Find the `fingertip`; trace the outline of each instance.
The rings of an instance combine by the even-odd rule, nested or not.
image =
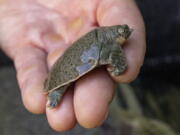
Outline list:
[[[73,102],[72,104],[73,99],[71,98],[73,98],[73,94],[72,90],[68,90],[68,91],[63,97],[62,101],[58,107],[53,109],[47,107],[46,110],[47,117],[50,127],[56,131],[60,132],[69,130],[73,128],[76,124],[76,122],[73,106]]]
[[[109,108],[109,105],[111,101],[114,94],[114,84],[112,80],[105,71],[101,68],[99,69],[98,69],[81,78],[76,84],[74,98],[74,103],[76,118],[80,125],[86,128],[94,128],[101,125],[104,121],[106,119]]]
[[[22,92],[22,97],[23,103],[26,108],[29,112],[31,112],[35,114],[41,114],[45,112],[46,96],[43,92],[44,91],[40,91],[36,89],[38,88],[30,88],[32,89],[27,89],[23,91]]]
[[[58,132],[68,131],[69,130],[75,127],[76,123],[76,121],[74,117],[75,116],[71,116],[73,115],[66,113],[67,114],[63,114],[56,109],[54,109],[48,110],[47,108],[47,117],[50,127],[54,130]],[[60,117],[58,116],[62,116],[65,115],[65,117],[58,118]]]
[[[129,83],[135,80],[137,77],[140,71],[140,68],[139,67],[135,68],[133,68],[129,67],[122,75],[118,76],[112,76],[111,74],[111,76],[113,79],[114,80],[119,83]],[[134,64],[133,66],[135,66]]]
[[[94,113],[94,109],[91,109],[91,108],[81,111],[80,115],[77,115],[77,119],[79,124],[85,128],[91,129],[89,128],[94,128],[98,127],[103,124],[103,123],[106,119],[108,115],[109,105],[103,107],[105,108],[98,111],[98,107],[95,114]]]

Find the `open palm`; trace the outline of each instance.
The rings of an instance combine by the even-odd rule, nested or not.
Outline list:
[[[25,106],[29,111],[37,114],[46,112],[48,121],[52,128],[58,131],[67,130],[74,127],[77,122],[87,128],[92,128],[100,125],[105,119],[108,113],[109,104],[113,98],[114,88],[114,84],[113,79],[120,83],[129,82],[136,78],[137,75],[143,62],[145,50],[145,34],[143,21],[134,1],[132,0],[15,0],[4,0],[0,5],[0,47],[7,55],[13,59],[17,72],[17,77],[21,91],[23,102]],[[55,109],[46,108],[47,100],[46,96],[43,91],[43,84],[47,74],[58,57],[62,55],[65,50],[78,38],[96,27],[117,24],[127,24],[134,29],[134,31],[128,42],[124,47],[124,48],[128,63],[128,70],[122,75],[112,79],[104,69],[100,68],[92,72],[78,80],[73,87],[69,88],[68,92],[64,96],[61,105]]]

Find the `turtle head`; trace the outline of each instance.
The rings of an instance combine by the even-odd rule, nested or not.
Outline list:
[[[106,33],[105,36],[106,39],[111,41],[112,40],[117,42],[122,45],[129,37],[131,34],[133,30],[134,29],[132,29],[126,24],[122,25],[118,25],[107,27],[106,26],[105,33]]]
[[[111,41],[109,42],[114,41],[115,41],[121,44],[121,45],[128,39],[131,34],[133,30],[134,29],[132,29],[126,24],[122,25],[118,25],[110,26],[100,27],[97,32],[98,37],[99,41],[106,42]]]
[[[116,34],[116,41],[122,45],[129,37],[133,31],[133,29],[129,28],[129,26],[125,24],[126,25],[119,25],[117,26],[115,36]]]

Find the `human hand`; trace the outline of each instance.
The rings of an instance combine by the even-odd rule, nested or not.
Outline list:
[[[49,124],[54,129],[58,131],[64,131],[73,128],[77,122],[84,127],[91,128],[101,125],[108,113],[109,105],[113,97],[114,91],[114,82],[104,69],[98,69],[89,73],[76,82],[74,88],[70,88],[64,96],[60,106],[55,109],[46,108],[46,96],[43,91],[43,84],[48,72],[51,68],[53,64],[71,44],[74,41],[84,34],[88,32],[96,27],[101,26],[121,24],[128,24],[134,31],[124,48],[128,64],[128,68],[126,72],[118,77],[112,78],[120,83],[125,83],[134,80],[138,74],[144,58],[145,50],[145,31],[143,21],[134,1],[135,0],[88,0],[84,1],[80,0],[54,0],[50,1],[38,0],[34,1],[26,0],[2,0],[0,7],[0,35],[1,49],[3,49],[7,55],[13,59],[17,72],[17,77],[19,84],[24,105],[29,111],[37,114],[42,113],[46,113]]]

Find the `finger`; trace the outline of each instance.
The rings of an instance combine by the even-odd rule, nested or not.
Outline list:
[[[73,100],[73,92],[71,88],[71,90],[69,89],[65,95],[64,94],[63,99],[61,103],[58,107],[54,109],[46,108],[46,112],[48,121],[50,125],[54,130],[59,131],[65,131],[70,129],[74,127],[76,123],[75,114],[74,115]]]
[[[101,125],[104,120],[105,120],[108,113],[109,105],[112,99],[114,92],[114,84],[113,82],[105,71],[101,68],[89,73],[83,77],[76,83],[74,97],[74,105],[76,117],[78,121],[83,127],[88,128],[93,128],[98,126]]]
[[[45,52],[41,50],[32,46],[26,46],[19,48],[17,53],[14,58],[15,65],[17,72],[17,77],[21,91],[23,102],[25,106],[30,112],[35,113],[42,113],[45,111],[46,97],[43,91],[43,83],[47,75],[46,58]]]
[[[97,11],[97,16],[98,22],[100,26],[110,25],[123,24],[128,24],[131,28],[135,29],[134,30],[128,41],[126,45],[122,46],[124,47],[125,54],[127,58],[128,68],[126,72],[118,77],[114,77],[114,79],[120,82],[129,82],[135,79],[139,72],[140,68],[142,65],[144,58],[146,45],[145,40],[145,30],[143,21],[138,9],[134,1],[135,0],[112,0],[114,1],[107,0],[103,0],[100,4]]]
[[[48,121],[50,125],[54,130],[59,131],[65,131],[70,129],[74,127],[76,123],[76,120],[74,112],[73,101],[73,92],[72,88],[71,88],[67,90],[67,91],[63,96],[61,102],[59,106],[53,109],[46,107],[46,113]],[[49,70],[51,70],[52,67],[55,62],[58,58],[62,56],[65,51],[70,45],[66,43],[62,40],[61,39],[57,39],[57,42],[59,42],[59,44],[57,47],[47,48],[48,55],[47,60],[47,62]],[[53,45],[52,39],[48,41],[51,46]],[[50,38],[48,37],[47,37],[45,38]]]

